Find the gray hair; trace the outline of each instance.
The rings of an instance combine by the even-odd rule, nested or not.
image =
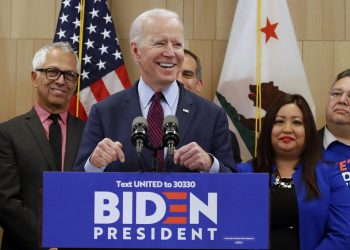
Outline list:
[[[143,35],[143,29],[147,19],[152,19],[156,17],[165,17],[170,19],[172,18],[177,20],[182,27],[183,30],[183,24],[178,14],[172,11],[165,9],[157,8],[153,8],[155,9],[148,10],[142,13],[137,17],[136,18],[131,25],[129,35],[130,43],[133,42],[137,44],[139,46],[144,38]]]
[[[54,43],[48,44],[39,49],[35,54],[32,63],[33,70],[35,70],[41,68],[43,64],[44,64],[48,53],[53,51],[55,49],[60,49],[67,53],[69,52],[73,54],[75,58],[76,62],[76,67],[79,74],[80,72],[80,65],[79,60],[76,54],[69,43],[67,42],[56,42]]]

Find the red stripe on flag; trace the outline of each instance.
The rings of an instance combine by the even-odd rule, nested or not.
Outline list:
[[[185,217],[167,217],[165,221],[164,220],[163,224],[187,224],[187,218]]]
[[[76,116],[76,106],[77,96],[75,95],[71,98],[69,108],[69,113],[74,116]],[[79,112],[78,117],[83,120],[86,121],[88,117],[87,118],[87,113],[86,113],[84,108],[80,102],[79,103]]]
[[[110,95],[103,81],[101,80],[102,79],[98,80],[89,86],[97,102],[101,101],[102,100]]]
[[[125,89],[129,88],[131,85],[130,81],[128,77],[127,71],[125,66],[124,64],[119,67],[115,69],[115,71],[118,77]]]
[[[168,199],[173,200],[186,200],[187,198],[187,193],[185,192],[163,192],[163,193]]]

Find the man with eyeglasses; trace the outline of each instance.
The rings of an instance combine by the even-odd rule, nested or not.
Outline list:
[[[68,43],[60,42],[46,45],[37,51],[32,61],[33,67],[31,74],[32,84],[37,92],[37,102],[29,112],[0,124],[0,224],[4,230],[1,250],[18,249],[39,249],[39,224],[40,190],[42,186],[42,172],[47,171],[70,171],[74,163],[79,146],[84,127],[84,122],[68,114],[69,102],[77,86],[78,73],[80,67],[78,59],[71,47]]]
[[[347,69],[338,74],[329,93],[329,96],[325,114],[326,118],[326,126],[318,131],[320,140],[322,147],[322,154],[323,160],[332,161],[337,163],[344,179],[349,188],[350,186],[350,69]]]

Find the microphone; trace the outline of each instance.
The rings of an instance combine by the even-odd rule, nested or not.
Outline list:
[[[144,117],[140,116],[134,119],[132,123],[132,131],[131,140],[132,144],[136,147],[136,151],[139,156],[144,146],[147,145],[148,141],[147,132],[148,125],[147,121]]]
[[[172,158],[174,154],[174,150],[176,146],[177,146],[179,142],[178,125],[178,121],[177,117],[173,115],[169,115],[164,118],[163,124],[162,129],[163,127],[163,145],[167,146],[169,155]]]

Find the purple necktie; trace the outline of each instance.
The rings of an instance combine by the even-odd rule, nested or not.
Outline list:
[[[156,92],[153,96],[152,98],[153,100],[148,112],[147,118],[148,126],[149,141],[154,148],[158,148],[161,145],[163,136],[162,125],[164,118],[164,114],[163,109],[161,105],[161,99],[163,95],[162,92]],[[164,163],[164,150],[158,150],[157,155],[158,164],[157,171],[162,170]]]

